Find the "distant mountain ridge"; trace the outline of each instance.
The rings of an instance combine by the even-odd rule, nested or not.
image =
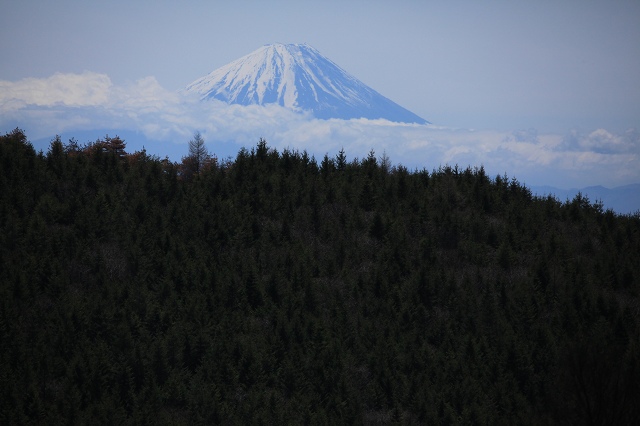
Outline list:
[[[296,111],[311,111],[315,118],[326,119],[332,118],[345,119],[359,118],[376,119],[385,119],[396,122],[427,124],[426,120],[388,99],[349,74],[314,48],[306,44],[282,44],[278,43],[265,45],[251,53],[228,64],[195,81],[186,87],[186,92],[198,94],[202,100],[217,99],[231,104],[248,105],[259,105],[276,104]]]

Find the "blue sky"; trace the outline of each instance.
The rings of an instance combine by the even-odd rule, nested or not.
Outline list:
[[[241,144],[254,144],[261,135],[276,147],[290,146],[333,153],[345,145],[347,154],[362,155],[370,149],[387,152],[393,161],[431,168],[448,162],[474,166],[483,163],[491,172],[511,174],[531,184],[550,184],[561,187],[601,184],[612,186],[640,181],[640,137],[632,129],[640,129],[640,2],[636,1],[445,1],[274,1],[270,2],[154,1],[117,0],[109,2],[25,0],[1,3],[0,13],[0,132],[8,131],[16,123],[33,138],[98,129],[118,128],[144,134],[148,139],[185,145],[194,130],[202,131],[212,151],[231,143],[230,152]],[[348,72],[387,97],[435,124],[427,129],[377,123],[305,121],[275,110],[258,111],[211,105],[201,108],[178,99],[175,92],[199,77],[267,43],[309,43]]]

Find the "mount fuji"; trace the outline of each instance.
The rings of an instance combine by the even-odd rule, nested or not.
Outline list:
[[[248,105],[258,105],[275,104],[297,111],[310,111],[314,117],[322,119],[336,118],[341,119],[363,118],[372,119],[385,119],[396,122],[428,124],[427,121],[383,96],[351,75],[307,44],[269,44],[216,70],[186,86],[186,92],[196,94],[203,100],[217,99],[231,104]]]

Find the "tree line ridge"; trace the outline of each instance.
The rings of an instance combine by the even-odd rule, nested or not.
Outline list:
[[[552,197],[536,197],[515,179],[504,176],[488,177],[483,167],[443,166],[436,170],[409,170],[371,151],[366,158],[349,160],[344,150],[318,160],[304,152],[272,149],[264,140],[224,161],[207,152],[202,136],[196,133],[181,163],[146,155],[145,150],[127,154],[124,140],[108,137],[84,146],[54,139],[48,152],[35,152],[23,131],[17,129],[0,137],[0,421],[4,424],[32,423],[297,424],[637,424],[640,404],[640,216],[618,215],[580,194],[564,204]]]

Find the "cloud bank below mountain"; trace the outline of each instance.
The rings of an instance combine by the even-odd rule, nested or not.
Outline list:
[[[640,182],[640,134],[635,128],[621,134],[599,129],[585,131],[569,130],[564,134],[542,134],[533,129],[507,131],[466,129],[362,119],[341,120],[337,119],[321,120],[274,105],[262,106],[238,106],[216,101],[202,102],[195,98],[164,89],[153,76],[123,85],[115,85],[107,75],[90,72],[80,74],[58,74],[42,79],[29,78],[17,81],[0,81],[0,131],[6,132],[16,127],[24,129],[31,140],[96,129],[126,130],[143,134],[148,152],[176,160],[187,151],[186,144],[196,130],[202,133],[210,151],[221,156],[234,155],[241,146],[252,147],[261,136],[274,148],[306,150],[319,158],[326,153],[333,157],[342,147],[349,158],[366,156],[372,148],[379,156],[386,152],[394,164],[403,164],[409,168],[432,169],[443,165],[484,166],[489,174],[505,174],[529,185],[550,185],[561,188],[601,185],[611,187]],[[173,145],[176,152],[154,152],[154,141],[160,146]],[[130,148],[136,141],[128,140]]]

